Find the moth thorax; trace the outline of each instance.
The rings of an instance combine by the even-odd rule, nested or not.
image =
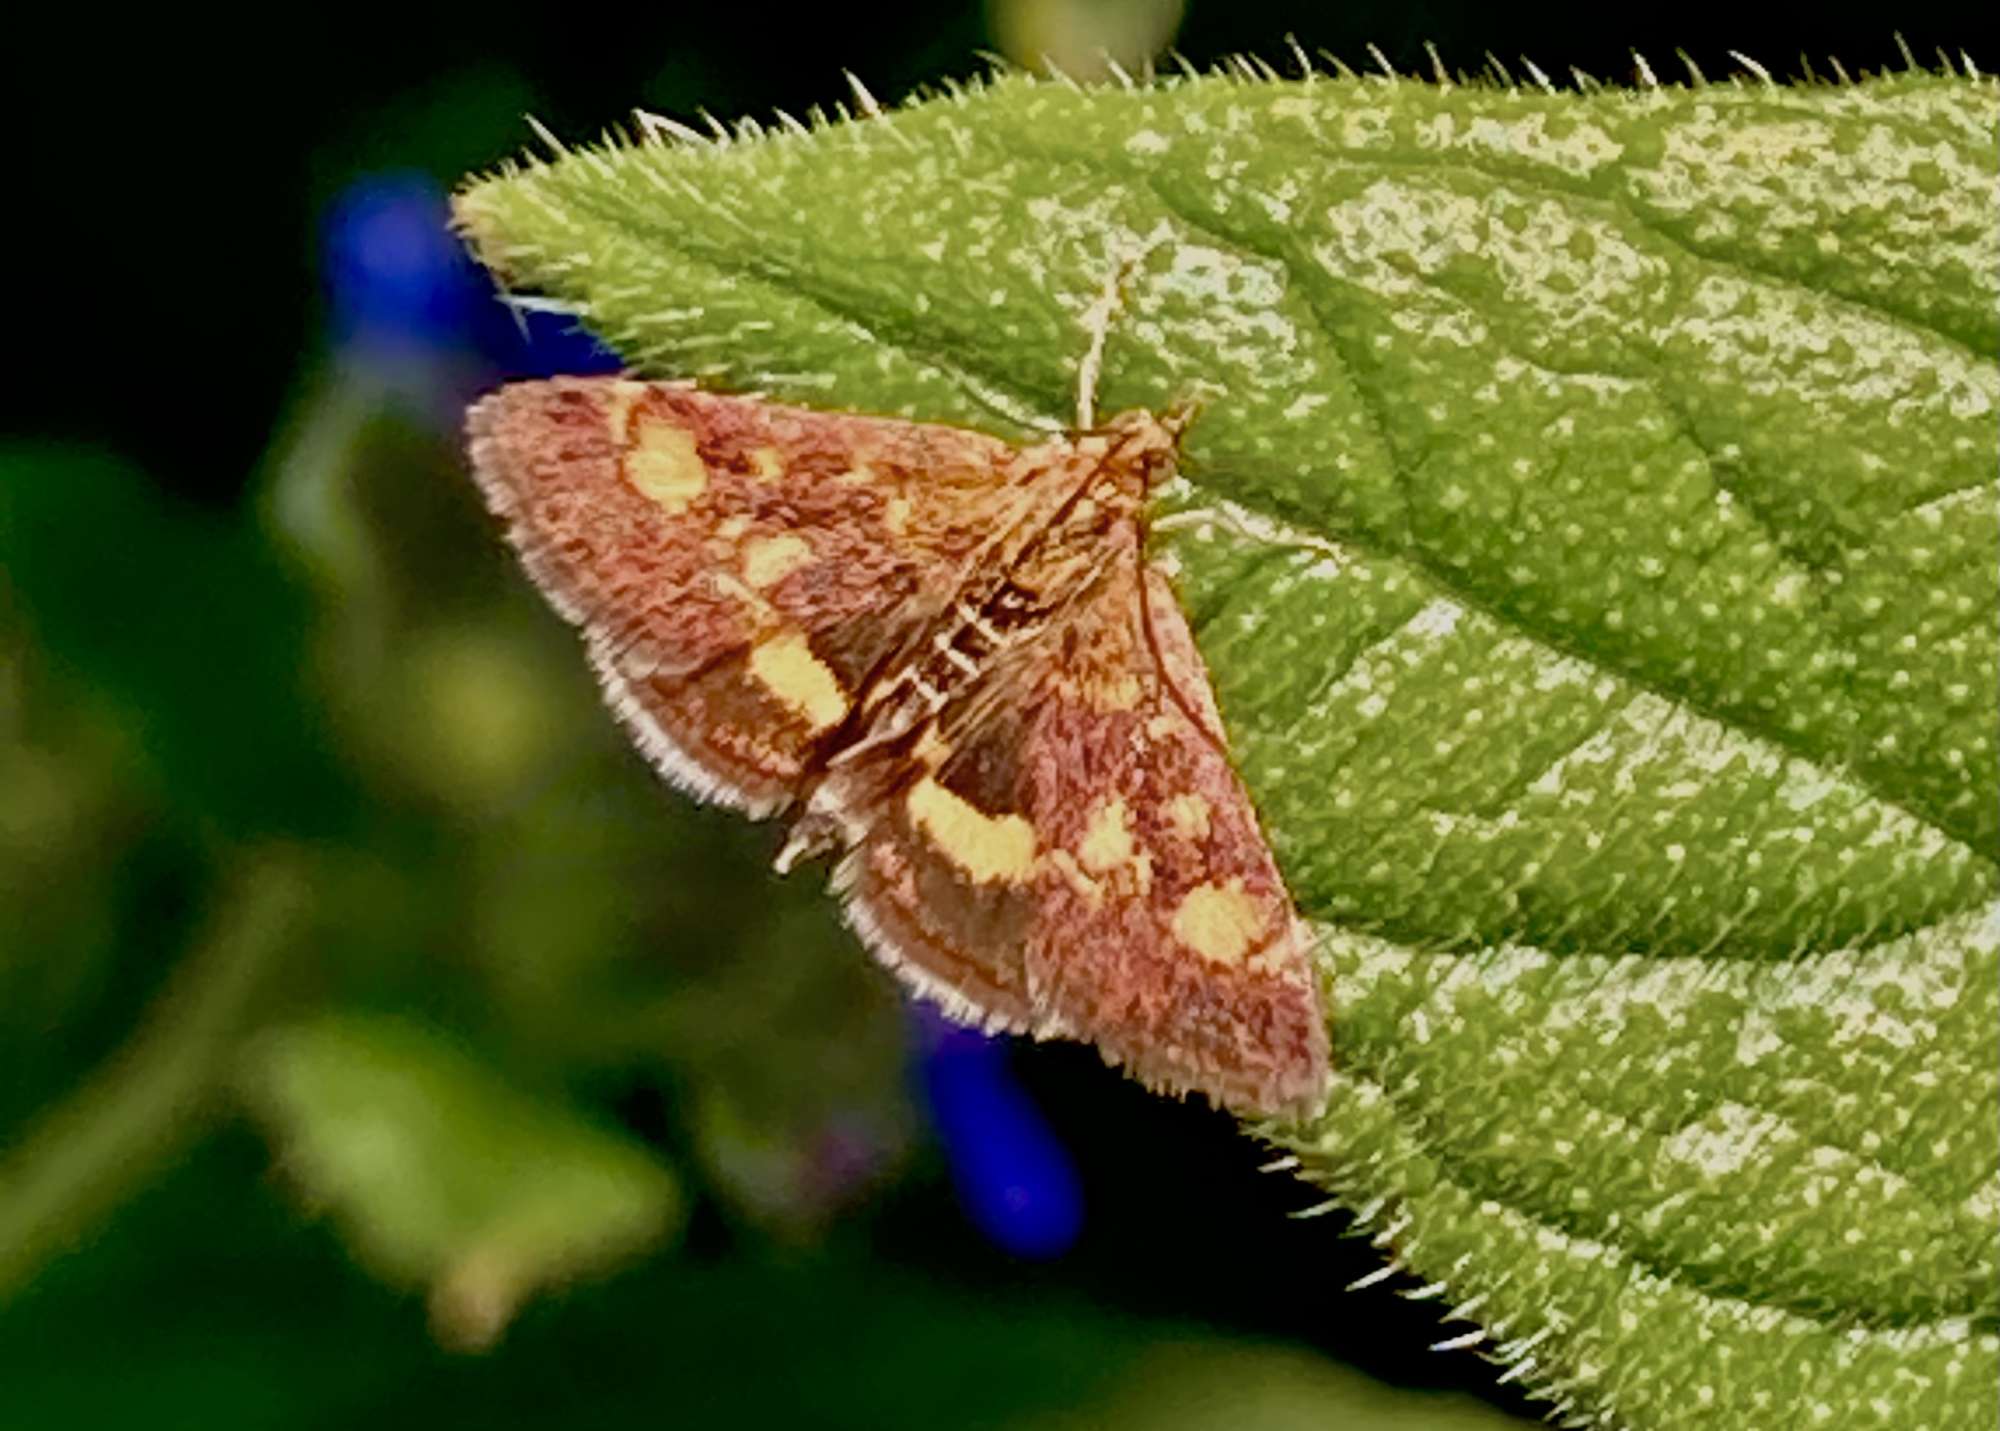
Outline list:
[[[1137,496],[1171,478],[1176,468],[1180,432],[1185,425],[1186,411],[1169,414],[1165,419],[1146,410],[1134,410],[1117,415],[1101,430],[1112,438],[1112,467],[1134,477]]]

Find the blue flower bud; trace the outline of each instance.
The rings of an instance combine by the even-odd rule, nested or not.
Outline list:
[[[926,1009],[919,1012],[920,1073],[933,1124],[948,1159],[961,1202],[970,1220],[995,1244],[1018,1257],[1051,1259],[1069,1250],[1082,1232],[1083,1200],[1080,1179],[1068,1151],[1009,1069],[1007,1042],[950,1023]]]

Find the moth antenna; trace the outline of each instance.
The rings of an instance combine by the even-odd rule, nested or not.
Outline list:
[[[1352,553],[1327,539],[1287,526],[1232,502],[1223,501],[1212,505],[1185,509],[1156,518],[1149,525],[1150,531],[1165,532],[1216,527],[1242,540],[1299,552],[1311,552],[1334,562],[1344,564],[1352,560]]]
[[[1095,425],[1095,398],[1108,336],[1115,317],[1123,304],[1126,281],[1166,238],[1156,235],[1137,249],[1124,254],[1107,276],[1104,284],[1082,316],[1089,340],[1087,348],[1079,364],[1076,414],[1077,432],[1088,431]]]
[[[1152,595],[1145,567],[1149,565],[1143,555],[1139,558],[1142,566],[1138,583],[1141,632],[1162,687],[1170,701],[1177,707],[1193,727],[1227,762],[1229,753],[1226,741],[1221,734],[1213,729],[1200,703],[1190,699],[1175,680],[1156,639],[1152,608]]]
[[[1100,292],[1085,312],[1084,321],[1088,337],[1088,345],[1079,364],[1076,409],[1076,427],[1078,431],[1087,431],[1094,426],[1095,392],[1112,317],[1119,300],[1119,290],[1123,264],[1112,270]]]

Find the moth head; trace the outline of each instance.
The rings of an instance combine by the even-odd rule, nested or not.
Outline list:
[[[1101,430],[1112,439],[1114,457],[1119,469],[1139,475],[1147,490],[1164,482],[1174,475],[1181,436],[1193,416],[1192,407],[1175,407],[1163,415],[1140,409],[1125,412],[1110,420]]]

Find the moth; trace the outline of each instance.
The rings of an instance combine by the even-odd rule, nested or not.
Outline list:
[[[828,854],[849,922],[881,962],[953,1018],[989,1029],[1086,1040],[1148,1085],[1246,1114],[1297,1115],[1317,1103],[1327,1078],[1327,1037],[1304,924],[1297,916],[1228,754],[1205,668],[1167,576],[1146,557],[1147,494],[1175,472],[1181,419],[1135,410],[1094,426],[1083,398],[1077,431],[1028,448],[959,427],[810,410],[668,382],[578,378],[512,384],[473,406],[468,421],[473,472],[530,575],[581,633],[610,705],[654,767],[699,798],[791,821],[777,867]]]

